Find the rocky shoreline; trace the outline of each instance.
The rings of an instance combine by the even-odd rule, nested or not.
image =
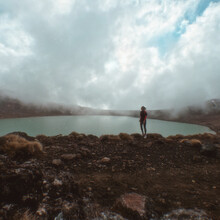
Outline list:
[[[138,134],[104,135],[100,137],[75,133],[65,136],[60,135],[49,137],[43,135],[32,137],[20,132],[12,135],[7,135],[0,138],[0,219],[87,219],[91,220],[112,219],[175,219],[185,216],[185,219],[220,219],[220,136],[209,134],[187,136],[178,135],[165,138],[158,134],[149,134],[147,140]]]

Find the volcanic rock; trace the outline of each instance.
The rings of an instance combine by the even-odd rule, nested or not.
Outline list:
[[[79,207],[77,203],[73,202],[64,201],[62,206],[62,210],[64,218],[65,219],[77,219],[79,210]]]
[[[103,157],[105,158],[102,158],[100,162],[103,163],[109,163],[111,159],[107,157]]]
[[[120,215],[116,213],[107,211],[105,212],[101,212],[99,217],[92,220],[128,220],[124,218]]]
[[[46,216],[47,214],[47,212],[45,208],[44,207],[40,207],[37,211],[36,214],[42,217],[42,216]]]
[[[200,148],[190,146],[190,140],[195,139],[200,141],[208,149],[215,145],[218,154],[220,148],[216,146],[220,143],[220,136],[195,135],[170,137],[168,142],[166,138],[150,134],[147,140],[137,135],[132,135],[134,142],[123,140],[117,136],[106,136],[102,139],[97,137],[83,136],[83,140],[78,140],[74,135],[46,137],[41,135],[37,137],[44,148],[44,156],[35,157],[31,156],[26,160],[17,160],[0,150],[0,219],[26,219],[24,218],[16,218],[15,214],[20,212],[21,217],[27,209],[33,218],[39,219],[39,214],[48,219],[53,219],[62,213],[63,219],[92,220],[116,219],[121,220],[125,218],[129,220],[158,219],[165,218],[164,214],[182,207],[187,207],[193,210],[197,207],[205,211],[210,219],[216,219],[220,216],[219,177],[220,160],[215,156],[207,157],[200,154]],[[188,139],[189,143],[179,141],[184,139]],[[86,203],[85,198],[90,199]]]
[[[209,219],[207,215],[203,210],[193,209],[177,209],[179,210],[174,210],[169,213],[164,215],[161,219],[162,220],[179,219],[194,219],[196,220],[196,219],[200,220],[198,219],[205,220],[210,220],[210,217]]]
[[[127,193],[123,195],[120,198],[116,200],[115,207],[116,210],[123,214],[128,215],[128,214],[134,217],[136,217],[136,219],[141,219],[145,216],[146,212],[145,207],[146,197],[142,195],[140,195],[136,193]]]
[[[216,156],[217,151],[217,147],[213,145],[209,144],[203,144],[201,150],[200,149],[201,154],[205,155],[206,156]]]
[[[42,199],[43,195],[42,196],[43,180],[43,175],[40,170],[36,167],[30,166],[25,169],[23,168],[18,169],[14,170],[8,170],[4,173],[0,173],[0,203],[4,202],[9,204],[12,203],[16,203],[24,206],[28,205],[32,207],[32,208],[37,206],[39,201]]]
[[[75,154],[65,154],[61,155],[61,158],[65,160],[72,160],[76,158],[78,156]]]
[[[192,147],[194,147],[201,148],[202,146],[202,145],[201,141],[196,139],[192,139],[191,141],[190,139],[190,143]]]
[[[119,136],[121,140],[129,141],[133,141],[134,137],[126,133],[120,133]]]
[[[59,159],[53,159],[52,164],[57,165],[58,166],[62,164],[62,161]]]
[[[59,186],[63,185],[62,181],[57,179],[56,178],[53,182],[54,187],[55,186]]]

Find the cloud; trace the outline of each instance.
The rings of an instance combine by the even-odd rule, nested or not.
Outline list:
[[[81,105],[99,108],[122,109],[136,109],[145,104],[150,108],[168,108],[202,102],[210,98],[219,98],[220,92],[218,84],[220,77],[218,64],[220,60],[219,54],[220,18],[219,12],[220,8],[220,3],[208,3],[201,14],[197,14],[198,7],[201,7],[201,2],[197,0],[160,1],[134,0],[127,1],[105,0],[96,0],[92,1],[84,0],[42,0],[36,1],[34,6],[30,1],[26,0],[17,1],[9,0],[0,4],[0,87],[8,94],[29,102],[45,103],[52,102]]]

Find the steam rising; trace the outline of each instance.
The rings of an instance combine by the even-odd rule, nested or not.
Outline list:
[[[148,109],[165,108],[171,108],[200,103],[213,98],[220,98],[220,70],[219,66],[220,60],[220,3],[215,1],[183,0],[162,1],[132,0],[127,1],[111,0],[96,0],[92,1],[86,0],[39,0],[34,2],[27,0],[9,0],[0,2],[0,88],[4,93],[28,102],[39,103],[56,103],[110,109],[136,109],[145,104]]]

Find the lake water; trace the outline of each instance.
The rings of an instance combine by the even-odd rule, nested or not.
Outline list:
[[[50,136],[56,135],[60,134],[67,135],[74,131],[80,133],[91,134],[99,136],[103,134],[136,133],[140,133],[139,118],[120,116],[51,116],[49,117],[37,117],[27,118],[5,119],[0,119],[0,135],[4,135],[16,131],[26,132],[29,136],[35,136],[40,134],[44,134]],[[148,133],[157,133],[161,134],[165,137],[170,135],[181,134],[185,135],[203,133],[207,132],[210,133],[215,133],[207,127],[192,124],[180,123],[157,120],[147,119],[147,129]]]

